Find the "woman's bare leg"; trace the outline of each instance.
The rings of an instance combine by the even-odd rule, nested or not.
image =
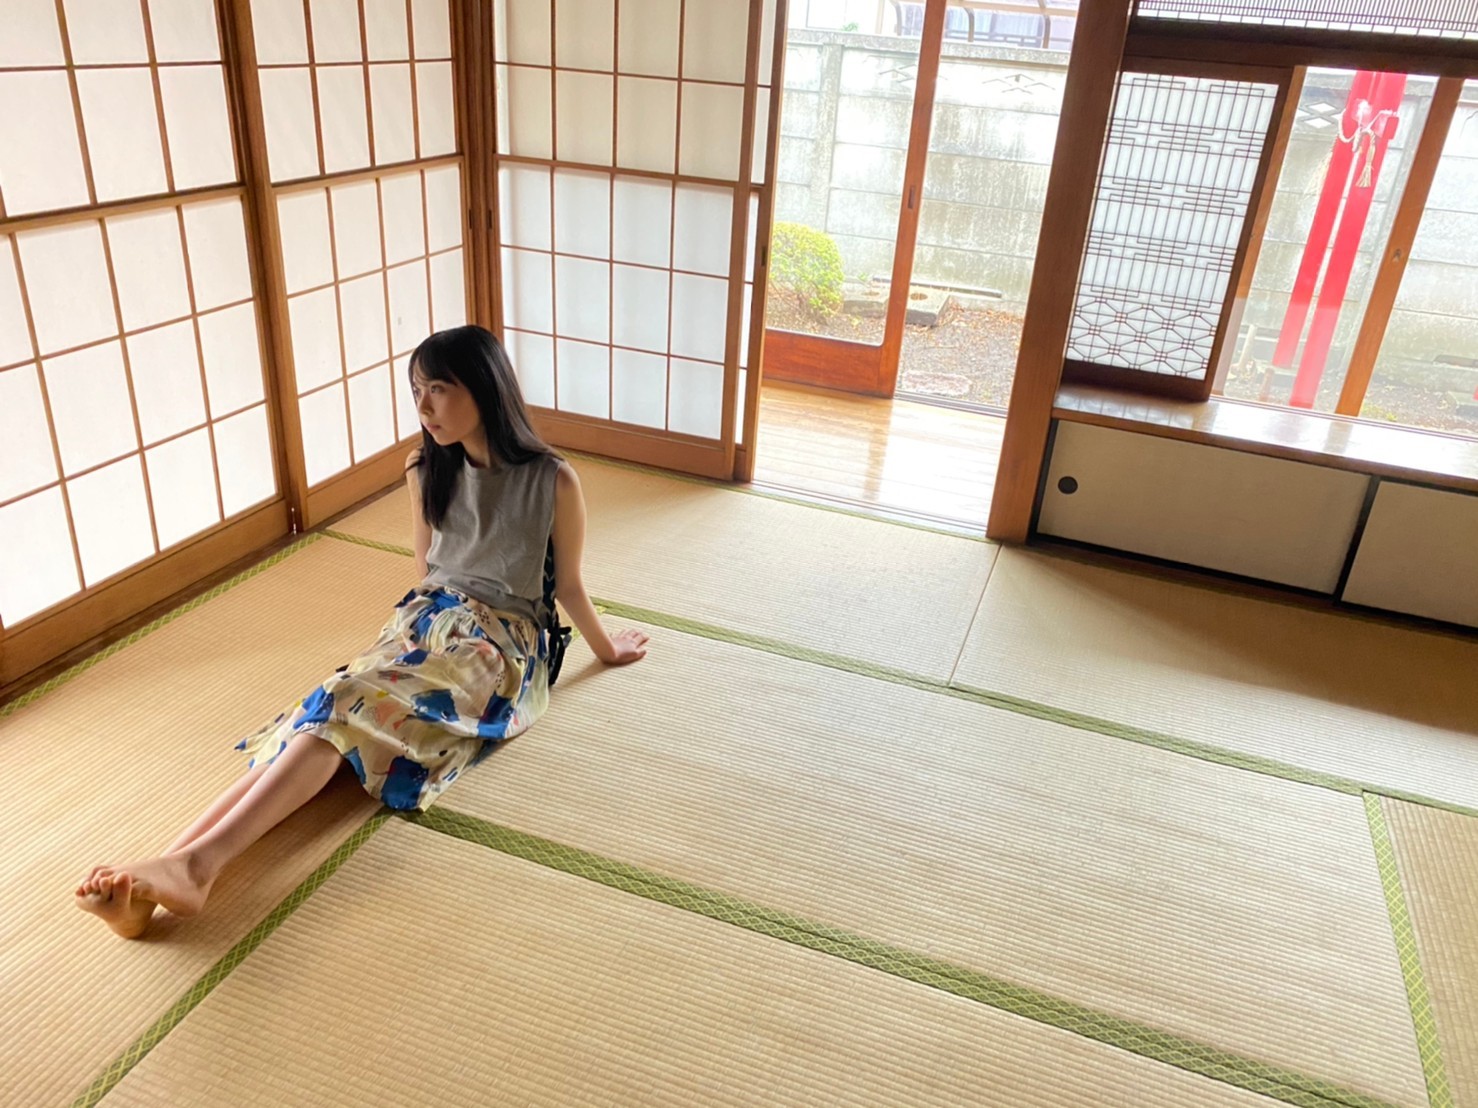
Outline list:
[[[132,938],[143,932],[157,904],[181,916],[195,915],[203,907],[212,885],[222,869],[277,824],[317,794],[332,779],[342,760],[337,750],[326,741],[310,735],[300,735],[291,740],[286,750],[206,829],[174,851],[148,861],[114,867],[113,872],[98,879],[96,892],[78,898],[79,906],[100,916],[119,934]]]

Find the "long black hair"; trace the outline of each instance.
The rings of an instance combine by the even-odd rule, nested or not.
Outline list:
[[[561,457],[533,429],[511,362],[497,337],[481,326],[468,325],[435,332],[421,342],[411,356],[407,371],[413,384],[417,370],[426,381],[455,381],[468,389],[476,403],[493,459],[504,465],[521,465],[546,456]],[[434,528],[441,524],[461,473],[466,454],[460,442],[441,447],[423,427],[419,469],[423,518]]]

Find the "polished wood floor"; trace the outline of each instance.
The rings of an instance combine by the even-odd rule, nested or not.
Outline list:
[[[946,524],[982,533],[986,524],[1005,422],[1001,417],[902,400],[885,400],[780,383],[766,383],[762,389],[755,486],[798,492],[818,499],[865,507],[884,514]]]

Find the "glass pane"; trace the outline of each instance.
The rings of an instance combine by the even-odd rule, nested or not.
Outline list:
[[[411,71],[409,65],[371,65],[370,70],[371,94],[371,114],[373,122],[374,160],[377,165],[409,161],[415,158],[415,139],[411,89]]]
[[[62,350],[117,334],[118,330],[99,223],[87,222],[48,228],[16,236],[40,353]]]
[[[613,78],[607,76],[559,70],[555,73],[556,89],[558,160],[599,165],[610,165],[612,160]],[[516,113],[519,109],[515,103],[510,109]]]
[[[409,47],[405,0],[365,0],[364,9],[368,59],[372,61],[383,60],[400,60],[409,58]]]
[[[747,50],[750,3],[736,0],[685,0],[683,23],[683,77],[689,79],[744,83]]]
[[[504,334],[505,345],[527,403],[532,405],[553,409],[555,404],[553,353],[553,341],[549,336],[510,330]]]
[[[280,194],[277,204],[282,258],[287,290],[291,293],[331,283],[334,278],[327,195],[323,188]]]
[[[253,34],[258,64],[306,64],[308,56],[303,4],[298,0],[251,0]]]
[[[308,483],[313,486],[347,468],[351,464],[343,383],[338,383],[303,397],[299,400],[304,452]]]
[[[28,365],[0,372],[0,434],[6,444],[5,464],[0,467],[0,501],[4,501],[56,480],[57,472],[36,367]]]
[[[350,373],[386,361],[390,355],[386,315],[386,290],[382,274],[377,273],[342,283],[340,287],[340,300],[346,369]]]
[[[194,326],[189,320],[136,334],[126,340],[140,430],[147,445],[205,423],[206,415]]]
[[[617,349],[612,352],[613,393],[612,398],[612,418],[618,421],[661,429],[666,426],[667,360],[664,356],[627,350]]]
[[[459,249],[431,256],[428,261],[431,291],[432,328],[438,331],[465,324],[467,320],[464,265],[463,252]]]
[[[211,0],[149,0],[150,27],[156,58],[159,62],[202,62],[219,60],[220,56],[215,7]]]
[[[91,586],[155,553],[150,523],[150,515],[139,457],[136,455],[68,482],[68,496],[85,582]]]
[[[426,171],[425,176],[426,208],[426,228],[428,239],[428,251],[433,252],[445,250],[462,244],[463,211],[459,167],[454,165]]]
[[[310,5],[315,63],[349,62],[362,60],[357,0],[311,0]]]
[[[340,280],[381,268],[383,264],[379,227],[379,203],[377,185],[373,180],[338,186],[331,190],[334,242],[337,258],[337,275]]]
[[[728,283],[722,280],[674,273],[672,303],[671,352],[675,355],[723,363],[726,332]]]
[[[607,260],[610,251],[611,178],[605,174],[556,170],[554,174],[554,248],[560,252]]]
[[[913,105],[922,11],[916,25],[878,28],[887,41],[862,43],[849,33],[789,37],[785,64],[766,325],[776,329],[831,336],[875,345],[882,341],[887,286],[891,278]]]
[[[0,508],[0,618],[11,626],[78,591],[80,587],[62,495],[59,489],[53,488],[26,499]]]
[[[68,78],[64,72],[0,73],[0,184],[9,216],[48,209],[81,205],[89,202]]]
[[[390,268],[386,274],[388,288],[392,351],[397,354],[409,354],[429,333],[429,293],[427,269],[424,260]]]
[[[669,430],[709,438],[718,438],[721,434],[723,366],[687,361],[673,357],[671,364]]]
[[[497,66],[499,153],[546,159],[551,157],[553,147],[551,81],[549,71],[512,66]]]
[[[738,177],[743,91],[738,87],[700,84],[683,81],[681,88],[681,115],[678,166],[682,174],[730,180]]]
[[[120,343],[114,340],[42,362],[46,386],[64,472],[72,474],[138,449]]]
[[[674,171],[676,155],[677,87],[676,82],[632,77],[620,77],[618,81],[617,164],[623,168],[669,173]]]
[[[446,59],[451,57],[449,14],[447,0],[411,0],[415,56],[419,59]]]
[[[592,416],[601,419],[609,418],[610,351],[608,347],[561,338],[557,340],[558,364],[558,408],[562,411]]]
[[[608,0],[555,0],[555,65],[561,68],[608,71],[613,68],[613,45],[615,25],[615,6]]]
[[[551,192],[550,173],[549,169],[514,164],[501,166],[499,172],[500,239],[504,244],[548,251],[551,246]]]
[[[390,446],[396,441],[394,422],[393,397],[390,385],[389,365],[374,368],[350,378],[348,383],[355,461],[361,461]]]
[[[453,99],[452,65],[448,62],[431,62],[415,64],[417,107],[421,159],[455,152],[457,148]]]
[[[676,189],[674,216],[675,220],[673,268],[722,276],[727,276],[730,266],[730,242],[732,233],[733,195],[731,190],[678,185]]]
[[[1003,409],[1009,400],[1066,75],[1064,65],[1053,68],[1023,66],[946,39],[934,109],[899,374],[899,390]],[[897,217],[882,210],[873,217],[879,230]],[[846,294],[855,301],[863,286],[849,286]]]
[[[80,66],[125,63],[143,63],[148,61],[148,49],[139,5],[135,3],[119,3],[114,0],[63,0],[73,64]]]
[[[224,513],[229,517],[271,496],[275,490],[270,440],[265,405],[261,405],[214,425],[213,430]]]
[[[177,209],[169,208],[138,214],[113,217],[105,222],[117,293],[125,330],[132,330],[189,316],[190,307]]]
[[[263,109],[270,171],[273,182],[278,182],[319,175],[320,171],[312,92],[308,69],[263,69],[258,72]]]
[[[525,330],[549,333],[553,331],[552,299],[553,291],[553,279],[550,255],[523,250],[503,248],[501,269],[505,326]]]
[[[166,192],[167,186],[152,82],[148,68],[81,70],[76,75],[96,194],[99,201]]]
[[[325,174],[361,168],[370,165],[363,70],[359,66],[315,67]]]
[[[219,66],[163,67],[158,70],[175,190],[181,190],[234,181],[237,177],[222,73]]]
[[[1277,93],[1275,85],[1125,73],[1120,78],[1096,194],[1067,351],[1068,359],[1193,379],[1204,379],[1228,293],[1228,282]]]
[[[290,327],[297,391],[302,394],[342,375],[335,290],[328,288],[289,298]]]
[[[424,221],[421,176],[418,172],[381,178],[380,182],[386,262],[392,264],[422,256],[425,252]]]
[[[613,256],[616,260],[667,268],[670,260],[671,228],[674,186],[669,183],[638,178],[616,177],[614,185]]]
[[[1308,70],[1238,331],[1229,337],[1223,391],[1227,396],[1334,411],[1375,273],[1434,87],[1433,80],[1366,71]]]
[[[259,341],[253,304],[246,304],[199,316],[198,324],[210,410],[213,417],[217,418],[240,410],[263,399],[264,388]]]
[[[188,264],[190,268],[197,311],[201,311],[248,299],[252,296],[251,277],[247,259],[241,202],[233,198],[188,206],[184,210]]]
[[[1478,435],[1478,237],[1478,81],[1468,81],[1446,139],[1360,415],[1412,426]]]
[[[610,267],[608,263],[561,256],[555,256],[555,283],[557,333],[562,336],[604,343],[610,341],[609,318],[610,291],[609,282]]]
[[[146,451],[146,463],[159,545],[162,550],[207,528],[220,520],[216,491],[214,462],[208,430],[201,430]]]
[[[664,270],[615,265],[613,269],[613,342],[617,345],[663,353],[667,352],[669,288],[669,273]]]
[[[678,35],[680,24],[680,0],[623,0],[619,30],[618,69],[624,73],[676,77],[678,73]]]

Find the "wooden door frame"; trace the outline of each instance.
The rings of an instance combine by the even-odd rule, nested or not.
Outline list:
[[[883,339],[877,345],[799,332],[766,329],[766,375],[775,379],[888,398],[895,394],[921,209],[948,0],[927,0],[921,37],[907,151],[895,240]],[[778,98],[784,94],[779,81],[774,85]]]

